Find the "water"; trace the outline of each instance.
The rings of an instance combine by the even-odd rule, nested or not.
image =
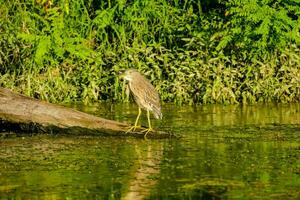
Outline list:
[[[165,130],[171,131],[183,135],[181,139],[146,140],[130,138],[117,138],[109,137],[42,135],[16,137],[12,136],[0,138],[0,199],[300,199],[300,104],[276,104],[245,106],[236,105],[232,106],[211,105],[207,106],[176,106],[167,104],[163,106],[164,121],[153,120],[153,126]],[[73,106],[77,109],[103,117],[120,121],[134,122],[137,112],[136,105],[117,105]],[[144,113],[142,124],[148,124]]]

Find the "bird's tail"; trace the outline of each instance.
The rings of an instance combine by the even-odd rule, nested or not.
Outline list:
[[[153,110],[154,117],[157,119],[162,119],[162,114],[161,110],[156,108],[156,109]]]

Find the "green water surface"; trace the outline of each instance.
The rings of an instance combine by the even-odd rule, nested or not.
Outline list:
[[[300,104],[276,104],[244,106],[239,105],[231,106],[212,105],[206,106],[176,106],[167,104],[163,106],[163,121],[153,120],[153,126],[160,129],[174,132],[183,135],[181,139],[146,140],[131,138],[120,138],[91,136],[49,135],[18,136],[3,134],[0,138],[0,199],[155,199],[300,199]],[[82,106],[78,105],[73,107],[79,110],[117,121],[134,122],[137,112],[137,108],[135,104],[107,105]],[[147,124],[144,112],[142,123]]]

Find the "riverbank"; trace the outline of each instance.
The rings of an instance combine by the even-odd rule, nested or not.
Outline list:
[[[296,102],[300,100],[300,67],[299,28],[297,24],[299,7],[282,2],[275,5],[267,5],[261,10],[261,5],[256,4],[249,8],[249,3],[234,3],[230,1],[224,3],[192,2],[184,2],[159,0],[153,1],[102,1],[98,3],[92,0],[71,2],[46,0],[25,2],[19,1],[6,1],[0,7],[0,47],[0,86],[11,89],[29,96],[53,102],[83,102],[87,104],[100,101],[108,101],[119,102],[128,101],[123,83],[117,78],[118,70],[126,68],[136,68],[147,76],[159,91],[162,101],[191,104],[204,103],[218,103],[229,104],[233,103],[276,102]]]

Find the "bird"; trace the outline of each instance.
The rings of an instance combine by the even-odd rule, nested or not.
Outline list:
[[[138,127],[138,122],[142,112],[142,109],[147,111],[148,127],[148,129],[144,130],[146,132],[145,136],[146,136],[148,132],[153,131],[151,124],[150,117],[150,112],[152,112],[155,118],[158,119],[162,119],[162,114],[161,109],[160,98],[158,93],[154,86],[150,83],[151,82],[135,69],[126,69],[128,70],[123,70],[121,76],[124,80],[128,82],[129,91],[133,95],[134,99],[138,106],[138,113],[134,126],[133,126],[126,132],[135,131]]]

